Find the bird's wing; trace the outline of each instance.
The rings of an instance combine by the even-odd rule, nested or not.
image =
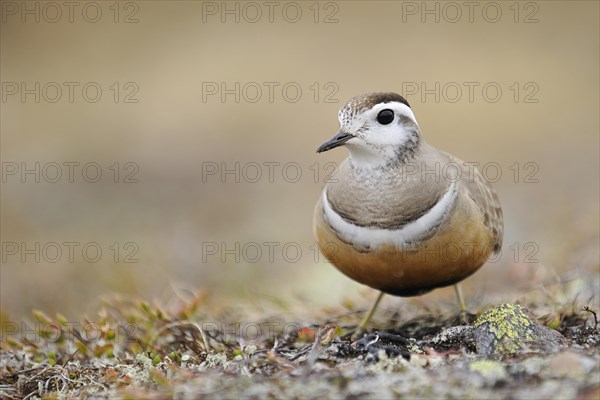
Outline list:
[[[462,166],[462,172],[461,181],[465,186],[469,193],[469,197],[477,204],[483,214],[484,220],[484,225],[491,231],[494,242],[494,254],[499,253],[502,245],[504,228],[502,211],[498,195],[490,183],[485,179],[476,166],[468,164],[449,154],[448,155],[452,162],[455,162]]]

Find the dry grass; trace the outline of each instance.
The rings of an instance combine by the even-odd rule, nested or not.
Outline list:
[[[461,326],[458,315],[444,311],[426,311],[412,303],[404,311],[401,319],[396,310],[381,309],[374,323],[382,333],[401,334],[410,339],[387,343],[384,336],[371,336],[368,346],[351,343],[350,336],[361,315],[356,309],[329,315],[328,320],[283,321],[273,316],[250,321],[242,309],[227,309],[216,314],[207,307],[206,294],[202,293],[168,307],[137,300],[114,298],[105,301],[93,317],[82,317],[78,323],[69,322],[62,315],[51,317],[40,311],[33,311],[34,323],[13,324],[5,321],[0,362],[0,392],[5,399],[84,397],[88,398],[255,398],[260,397],[289,398],[390,397],[399,396],[424,397],[524,397],[532,395],[553,398],[594,396],[598,390],[600,343],[596,310],[575,300],[561,304],[552,303],[549,296],[538,295],[537,299],[526,304],[542,324],[552,327],[564,336],[566,345],[557,351],[526,350],[511,356],[486,357],[478,354],[469,333],[471,325]],[[388,346],[376,352],[367,348],[377,341]],[[478,315],[470,314],[471,324]],[[544,313],[551,306],[554,312]]]

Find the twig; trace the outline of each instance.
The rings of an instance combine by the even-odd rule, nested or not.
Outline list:
[[[307,357],[307,363],[312,366],[318,357],[319,355],[319,351],[321,342],[321,338],[324,332],[324,331],[329,328],[327,327],[320,330],[318,330],[313,343]]]
[[[592,313],[594,320],[595,325],[594,326],[593,332],[596,332],[597,330],[598,324],[598,320],[597,313],[587,306],[584,306],[583,309],[585,311]]]
[[[39,369],[44,369],[47,367],[45,366],[37,366],[35,367],[19,371],[16,372],[11,375],[8,375],[12,378],[16,378],[19,375],[25,374]]]
[[[298,351],[298,352],[287,360],[291,361],[294,361],[310,352],[312,345],[308,345]]]
[[[72,358],[78,353],[80,349],[78,347],[75,352],[73,352],[67,360],[62,364],[62,368],[64,369],[65,367]]]

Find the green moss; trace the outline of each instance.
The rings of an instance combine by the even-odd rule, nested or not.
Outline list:
[[[182,354],[177,351],[172,351],[168,356],[170,359],[178,363],[181,363],[182,361]]]

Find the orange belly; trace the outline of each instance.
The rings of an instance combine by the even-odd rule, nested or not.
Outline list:
[[[478,270],[486,261],[492,253],[494,246],[492,235],[483,222],[483,216],[475,204],[469,198],[463,197],[458,200],[457,206],[432,237],[413,246],[400,249],[390,245],[383,245],[373,251],[358,249],[340,239],[323,217],[323,208],[321,200],[316,204],[314,220],[314,230],[321,251],[330,262],[343,273],[356,281],[387,293],[400,296],[412,296],[422,294],[436,288],[452,285],[466,278]]]

